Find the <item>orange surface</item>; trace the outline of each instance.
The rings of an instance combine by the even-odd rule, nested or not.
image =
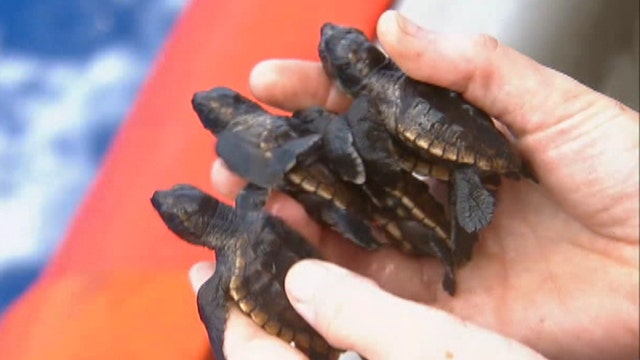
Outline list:
[[[209,184],[209,168],[214,157],[211,137],[200,125],[190,106],[190,99],[194,91],[225,85],[249,95],[247,81],[250,70],[260,60],[277,57],[316,59],[316,48],[321,24],[326,21],[356,26],[372,33],[378,16],[390,4],[389,0],[313,0],[232,1],[194,0],[183,14],[110,151],[92,189],[81,207],[60,249],[36,284],[12,307],[0,323],[0,359],[142,359],[179,359],[204,358],[209,353],[206,336],[197,316],[194,296],[187,282],[187,269],[195,261],[211,258],[211,254],[178,241],[165,227],[150,205],[149,199],[153,191],[180,182],[189,182],[215,193]]]

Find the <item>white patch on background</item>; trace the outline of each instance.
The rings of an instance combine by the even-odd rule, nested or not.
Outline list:
[[[186,0],[160,0],[148,2],[142,9],[135,33],[138,37],[129,43],[112,43],[83,58],[72,58],[67,60],[49,59],[35,55],[16,53],[0,48],[0,230],[0,271],[16,262],[45,261],[60,241],[74,212],[96,172],[106,144],[127,113],[145,77],[171,23],[186,4]]]

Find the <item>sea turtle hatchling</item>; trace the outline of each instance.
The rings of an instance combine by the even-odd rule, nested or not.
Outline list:
[[[314,107],[294,112],[290,119],[291,126],[303,136],[319,134],[322,147],[318,150],[321,154],[322,160],[335,172],[340,174],[353,168],[352,159],[357,158],[365,170],[361,177],[365,181],[360,185],[375,204],[375,215],[377,224],[384,229],[396,243],[391,245],[407,253],[419,255],[430,254],[440,259],[445,266],[444,288],[450,293],[454,293],[455,283],[453,273],[454,265],[461,265],[470,259],[473,245],[477,239],[477,234],[470,234],[463,230],[451,231],[442,206],[431,194],[428,184],[419,180],[403,169],[397,157],[397,149],[384,125],[378,123],[370,117],[373,110],[363,96],[354,101],[348,112],[344,114],[337,114],[319,107]]]
[[[168,190],[154,192],[151,202],[171,231],[187,242],[216,250],[216,271],[200,288],[197,295],[198,311],[207,330],[216,360],[225,360],[223,349],[224,335],[230,304],[234,304],[266,332],[292,344],[312,360],[336,359],[340,352],[328,344],[292,307],[285,294],[284,282],[287,271],[298,261],[305,258],[320,258],[318,252],[299,234],[278,218],[270,215],[262,210],[267,195],[260,189],[248,187],[239,195],[235,208],[228,206],[191,185],[177,185]]]
[[[193,107],[205,127],[217,137],[216,150],[219,156],[231,170],[251,183],[264,188],[281,190],[297,200],[314,220],[331,228],[350,240],[368,249],[374,249],[380,246],[380,234],[372,224],[366,196],[355,184],[343,182],[332,173],[323,163],[317,161],[321,135],[300,136],[290,127],[287,117],[270,114],[255,102],[228,88],[217,87],[210,90],[197,92],[192,99]]]
[[[464,262],[454,258],[458,250],[471,248],[451,241],[449,227],[446,222],[443,208],[430,196],[428,186],[405,173],[398,167],[392,168],[371,159],[379,156],[374,152],[359,153],[355,142],[360,142],[361,134],[357,133],[357,138],[352,138],[350,126],[336,122],[305,121],[304,112],[299,112],[290,117],[272,115],[249,99],[228,88],[215,88],[211,90],[195,93],[193,105],[203,125],[217,136],[216,151],[231,170],[249,182],[265,188],[281,190],[301,203],[309,215],[319,223],[327,225],[355,243],[371,250],[387,244],[409,254],[437,256],[445,266],[444,288],[453,295],[455,289],[454,264]],[[398,173],[393,177],[377,176],[364,182],[366,166],[370,172]],[[308,114],[325,114],[319,109],[309,109]],[[325,130],[313,127],[325,125]],[[330,152],[332,158],[322,158]],[[388,135],[383,128],[381,135]],[[375,144],[366,144],[373,148]],[[282,166],[283,159],[287,166]]]
[[[450,204],[460,225],[469,232],[476,232],[491,221],[495,204],[494,196],[482,186],[482,175],[495,173],[518,180],[523,176],[533,178],[531,173],[511,146],[508,140],[496,127],[489,115],[467,102],[459,93],[412,79],[405,74],[374,44],[358,29],[326,23],[322,28],[318,51],[325,71],[346,93],[355,98],[365,95],[371,98],[373,104],[377,107],[383,122],[391,135],[403,146],[419,154],[422,159],[435,161],[450,166],[449,182],[451,186]]]

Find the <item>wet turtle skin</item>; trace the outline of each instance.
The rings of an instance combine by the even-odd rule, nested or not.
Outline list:
[[[293,113],[290,122],[291,126],[303,136],[320,134],[322,147],[318,150],[322,162],[328,164],[324,169],[329,169],[343,179],[353,178],[359,180],[364,179],[364,183],[358,184],[373,204],[367,207],[370,215],[366,217],[385,233],[386,237],[379,240],[384,244],[395,248],[405,253],[418,256],[428,255],[437,257],[445,266],[445,276],[442,287],[451,295],[455,294],[454,253],[454,245],[449,236],[448,224],[442,206],[430,195],[428,186],[401,169],[392,155],[384,153],[384,136],[388,134],[385,129],[376,134],[375,130],[368,126],[359,133],[360,127],[352,127],[346,119],[349,115],[337,115],[321,108],[312,108]],[[363,173],[358,167],[362,165]]]
[[[322,27],[319,53],[324,67],[328,75],[336,80],[345,92],[355,98],[364,95],[371,97],[382,113],[382,118],[389,132],[402,141],[406,146],[415,150],[426,158],[442,159],[458,164],[473,165],[481,170],[495,172],[516,178],[524,174],[522,163],[504,135],[498,131],[489,115],[466,101],[459,93],[444,88],[414,80],[405,74],[374,44],[358,29],[327,24]]]
[[[358,106],[355,103],[347,114],[339,115],[320,108],[316,108],[295,112],[290,121],[292,127],[305,136],[320,134],[323,148],[318,150],[332,171],[340,175],[352,169],[352,165],[338,159],[343,158],[355,159],[362,164],[365,171],[358,177],[365,180],[361,185],[378,209],[395,213],[394,219],[413,219],[421,222],[436,233],[443,241],[448,242],[446,230],[448,226],[444,221],[444,210],[430,194],[428,185],[415,179],[403,170],[396,159],[389,136],[385,129],[376,129],[373,123],[368,121],[364,114],[357,110]],[[348,144],[343,141],[346,132],[351,140]],[[331,123],[341,123],[345,126],[332,126]]]
[[[365,174],[357,168],[364,165],[363,160],[353,147],[353,139],[348,125],[337,122],[314,121],[314,116],[290,117],[271,115],[255,103],[232,90],[222,87],[195,94],[193,101],[194,107],[205,127],[218,137],[217,152],[230,169],[250,182],[263,187],[281,190],[300,202],[311,217],[320,223],[327,225],[355,243],[371,250],[387,244],[413,255],[434,255],[443,260],[447,269],[447,277],[444,282],[446,290],[453,294],[455,286],[453,274],[453,261],[448,234],[447,224],[444,220],[443,209],[430,197],[427,185],[413,179],[405,180],[402,175],[382,181],[388,187],[379,189],[374,181],[359,185]],[[421,193],[419,204],[404,194],[402,187],[412,180],[412,186],[417,188],[413,195]],[[313,139],[311,146],[300,148],[301,139]],[[367,154],[364,158],[370,163],[370,156],[376,156]],[[332,158],[323,157],[329,153],[334,154]],[[386,167],[378,165],[376,171]],[[316,110],[309,109],[310,116]],[[318,109],[317,114],[326,114]],[[283,161],[289,165],[280,166]],[[349,173],[348,169],[358,170]],[[398,166],[395,171],[401,171]]]
[[[253,183],[262,187],[269,188],[281,185],[283,174],[295,166],[299,158],[306,153],[312,154],[319,140],[319,136],[299,137],[288,125],[285,117],[274,116],[266,112],[262,107],[233,90],[223,87],[217,87],[210,90],[197,92],[192,99],[192,105],[199,117],[204,127],[218,138],[217,151],[220,156],[231,169],[248,179]]]
[[[284,281],[287,272],[295,262],[305,258],[320,258],[318,252],[298,233],[289,227],[281,220],[262,211],[263,202],[256,198],[267,197],[249,189],[239,197],[235,208],[226,205],[191,185],[177,185],[168,190],[154,192],[151,202],[171,231],[187,242],[216,250],[216,272],[200,288],[197,295],[198,311],[208,333],[216,360],[224,360],[224,334],[229,308],[232,304],[268,333],[292,344],[312,360],[336,359],[341,351],[330,346],[292,307],[285,294]]]
[[[364,182],[361,186],[376,206],[374,207],[376,224],[384,229],[391,241],[390,245],[406,253],[417,255],[432,255],[441,260],[445,267],[444,288],[452,295],[455,291],[454,266],[463,264],[470,259],[472,247],[478,237],[463,231],[452,232],[446,219],[444,209],[431,194],[428,185],[412,176],[411,172],[405,171],[397,160],[396,148],[384,126],[369,118],[369,106],[363,98],[358,98],[346,114],[336,114],[321,108],[312,108],[295,112],[290,121],[293,128],[305,136],[317,133],[321,135],[323,161],[329,164],[332,170],[339,174],[354,167],[337,159],[357,157],[364,166]],[[335,133],[336,130],[350,133],[349,142],[343,142],[344,136]],[[337,126],[330,123],[342,123],[346,125]],[[333,145],[333,141],[342,143]]]
[[[322,162],[317,161],[321,136],[316,134],[301,136],[290,127],[287,117],[272,115],[254,102],[229,88],[218,87],[213,89],[196,93],[191,101],[203,125],[217,137],[216,150],[219,156],[233,172],[244,178],[249,182],[265,188],[281,190],[300,202],[312,218],[321,224],[326,225],[357,244],[368,249],[374,249],[380,246],[380,234],[372,224],[368,202],[362,190],[353,184],[346,183],[337,178]]]
[[[337,26],[329,23],[322,26],[320,43],[318,49],[323,66],[328,76],[334,79],[346,93],[355,98],[366,96],[370,98],[370,104],[374,106],[387,130],[405,153],[414,153],[424,162],[438,164],[431,167],[424,167],[430,174],[446,178],[451,188],[450,205],[453,210],[452,229],[460,224],[467,232],[475,232],[488,225],[493,216],[495,201],[493,194],[485,188],[482,182],[482,177],[497,174],[516,179],[523,177],[534,177],[511,146],[508,140],[496,127],[489,115],[467,102],[459,93],[409,78],[378,48],[360,31],[353,28]]]

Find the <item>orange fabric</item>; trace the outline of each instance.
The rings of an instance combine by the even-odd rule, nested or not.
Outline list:
[[[310,0],[252,0],[234,1],[194,0],[183,14],[110,151],[92,189],[88,195],[57,254],[36,284],[10,310],[0,323],[0,359],[141,359],[202,358],[207,352],[206,337],[197,317],[194,297],[187,283],[186,272],[192,262],[212,257],[208,252],[186,245],[171,235],[150,206],[149,199],[153,191],[180,182],[189,182],[215,193],[209,184],[209,168],[213,159],[212,138],[200,125],[190,106],[192,92],[218,85],[228,86],[248,95],[248,75],[253,65],[266,58],[281,57],[316,59],[316,48],[321,24],[326,21],[356,26],[373,33],[376,18],[390,4],[388,0]]]
[[[117,271],[106,273],[71,274],[52,279],[39,286],[37,291],[31,291],[15,306],[5,321],[0,358],[5,359],[161,359],[205,359],[209,352],[206,343],[206,334],[202,329],[194,303],[194,296],[186,279],[184,270],[165,271],[158,270],[153,272]]]

